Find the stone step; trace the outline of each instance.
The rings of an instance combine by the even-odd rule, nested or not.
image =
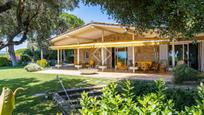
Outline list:
[[[90,87],[80,88],[66,89],[67,93],[70,94],[75,93],[79,93],[80,92],[81,93],[85,91],[86,92],[93,90],[102,89],[107,85],[102,85],[100,86],[96,86]],[[65,94],[64,90],[63,90],[56,92],[60,95],[65,95]]]
[[[88,96],[94,96],[101,95],[102,94],[101,90],[95,90],[87,92],[88,94]],[[68,95],[70,99],[71,100],[78,99],[76,98],[81,98],[81,92],[77,92],[79,93],[68,94]],[[69,98],[65,95],[62,95],[61,97],[66,100]]]
[[[87,92],[89,97],[91,98],[96,97],[97,99],[101,99],[100,98],[102,94],[102,91],[101,90],[106,86],[95,86],[93,87],[78,88],[70,89],[66,89],[67,92],[69,97],[69,99],[68,101],[68,97],[67,97],[65,92],[63,90],[55,93],[53,95],[53,100],[54,102],[59,108],[63,113],[68,113],[73,110],[76,110],[81,108],[80,102],[81,98],[81,93],[83,92]]]

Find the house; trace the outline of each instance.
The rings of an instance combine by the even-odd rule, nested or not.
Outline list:
[[[52,46],[51,47],[52,50],[57,50],[58,54],[58,65],[62,64],[63,60],[66,60],[66,56],[63,52],[68,49],[72,49],[74,58],[73,57],[73,62],[77,68],[85,67],[92,62],[92,66],[96,67],[103,70],[106,69],[131,69],[133,72],[138,69],[139,64],[141,69],[145,70],[149,68],[151,64],[156,63],[161,65],[166,63],[169,69],[175,66],[180,62],[183,61],[191,67],[204,72],[204,34],[200,34],[196,36],[198,42],[194,45],[191,40],[170,41],[169,39],[164,38],[160,38],[156,31],[151,31],[140,34],[135,32],[135,28],[133,27],[124,26],[117,24],[111,24],[103,23],[93,22],[70,31],[64,33],[51,39]]]

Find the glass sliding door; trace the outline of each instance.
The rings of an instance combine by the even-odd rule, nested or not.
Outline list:
[[[73,64],[74,62],[74,50],[70,49],[71,50],[67,50],[66,54],[67,58],[66,56],[67,60],[66,58],[67,62],[68,63]]]
[[[198,69],[198,44],[189,44],[189,66],[195,69]]]
[[[115,62],[116,60],[115,64],[117,64],[117,62],[121,62],[125,65],[127,65],[128,55],[128,53],[127,48],[115,48],[116,52],[115,50],[115,60],[116,58]]]
[[[175,58],[175,62],[176,66],[179,60],[180,61],[182,60],[191,67],[195,69],[198,69],[198,45],[190,43],[185,43],[187,44],[179,44],[175,45],[175,52],[173,56],[172,49],[172,45],[169,46],[169,65],[172,66],[172,56],[176,57]]]
[[[172,56],[176,57],[175,58],[175,63],[177,66],[178,61],[184,60],[183,61],[187,62],[188,58],[188,44],[182,44],[180,45],[175,45],[175,52],[173,56],[172,49],[172,45],[169,46],[169,56],[168,61],[169,59],[169,65],[172,66]]]
[[[184,62],[188,64],[189,56],[189,45],[187,44],[183,44],[183,57],[184,55],[183,60],[186,61]]]
[[[183,60],[184,60],[183,55],[183,45],[175,45],[175,64],[179,63],[178,62],[178,61]]]

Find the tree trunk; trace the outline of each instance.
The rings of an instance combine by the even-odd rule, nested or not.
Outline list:
[[[17,62],[15,53],[14,46],[15,45],[11,44],[9,45],[8,46],[8,50],[10,58],[12,62],[12,66],[17,66]]]
[[[41,48],[41,60],[44,59],[43,48]]]

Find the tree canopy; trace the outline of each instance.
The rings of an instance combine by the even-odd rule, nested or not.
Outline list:
[[[8,47],[9,54],[13,65],[16,65],[16,58],[14,50],[14,45],[18,45],[21,44],[29,38],[29,36],[32,37],[36,35],[41,39],[48,39],[52,32],[51,30],[56,27],[55,26],[58,21],[59,17],[59,16],[64,10],[69,11],[67,10],[71,10],[77,6],[78,2],[78,0],[9,0],[12,4],[9,8],[2,10],[1,9],[0,16],[0,50],[6,47]],[[7,0],[1,0],[0,3],[0,8],[4,7],[5,9],[5,5],[9,3],[8,2]]]
[[[102,9],[106,12],[114,19],[118,22],[122,24],[127,24],[133,26],[135,26],[138,31],[146,31],[152,29],[159,29],[161,34],[167,37],[180,39],[178,38],[193,38],[196,34],[204,32],[204,1],[202,0],[124,0],[120,1],[116,0],[83,0],[86,4],[93,5],[100,5]]]
[[[59,21],[57,25],[56,26],[56,33],[57,35],[63,33],[69,29],[69,30],[72,29],[73,29],[80,26],[84,24],[84,21],[72,14],[64,13],[63,13],[59,15]]]
[[[13,5],[13,1],[7,1],[4,3],[3,4],[1,0],[0,5],[0,13],[1,13],[10,9],[11,9],[12,5]]]
[[[54,36],[57,35],[61,34],[67,31],[80,26],[84,24],[84,21],[79,18],[76,16],[75,15],[64,12],[60,14],[57,19],[53,25],[53,28],[51,30],[46,33],[44,32],[42,32],[34,33],[33,36],[31,36],[29,40],[30,44],[29,44],[30,46],[35,45],[35,47],[42,48],[46,48],[50,45],[49,42],[50,35]],[[48,33],[49,33],[48,35],[47,33]]]

